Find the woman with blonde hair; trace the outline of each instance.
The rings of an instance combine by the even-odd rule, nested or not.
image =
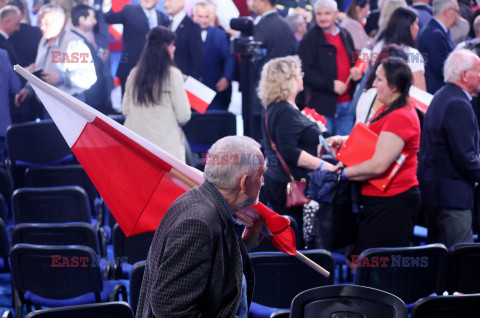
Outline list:
[[[302,207],[286,209],[286,186],[291,180],[283,168],[270,140],[276,144],[277,150],[288,166],[295,180],[299,180],[306,177],[307,173],[317,169],[327,169],[333,171],[335,167],[317,157],[317,150],[319,143],[320,130],[318,125],[305,117],[295,104],[295,98],[298,93],[303,90],[303,76],[300,59],[296,55],[273,59],[263,66],[258,91],[259,96],[265,109],[263,121],[263,143],[267,164],[267,170],[264,175],[264,184],[260,196],[262,202],[268,204],[277,212],[291,215],[295,217],[300,229],[302,222]]]

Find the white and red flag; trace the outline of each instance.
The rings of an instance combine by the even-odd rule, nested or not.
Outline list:
[[[157,146],[136,134],[107,116],[60,90],[44,82],[17,64],[14,69],[30,82],[37,95],[47,110],[71,149],[99,192],[126,236],[130,236],[146,232],[155,231],[168,208],[175,199],[193,187],[199,185],[204,181],[202,172],[183,163]],[[266,234],[276,248],[288,254],[296,256],[327,277],[328,272],[314,263],[296,250],[295,235],[290,226],[290,220],[281,216],[261,203],[246,209],[239,219],[247,225],[260,216],[264,218],[266,226],[262,233]]]
[[[192,108],[202,114],[204,114],[210,104],[214,98],[216,94],[216,92],[210,88],[194,78],[190,76],[188,76],[184,83],[184,85],[191,108]]]
[[[416,87],[412,85],[410,88],[409,93],[409,100],[412,105],[417,109],[424,114],[425,114],[428,109],[430,103],[433,98],[433,95]]]

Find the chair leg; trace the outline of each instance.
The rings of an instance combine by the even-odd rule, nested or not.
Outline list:
[[[16,289],[14,289],[14,295],[15,293],[14,299],[15,305],[14,303],[15,311],[15,317],[23,318],[23,304],[20,298]]]

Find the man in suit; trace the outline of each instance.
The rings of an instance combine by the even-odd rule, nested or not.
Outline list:
[[[8,53],[4,50],[0,48],[0,163],[3,163],[5,156],[5,137],[7,128],[11,123],[10,112],[12,97],[19,92],[21,85],[16,73],[14,71],[9,59]]]
[[[433,12],[432,8],[430,4],[430,0],[412,0],[412,7],[416,10],[418,17],[419,21],[418,25],[419,25],[420,30],[430,21],[433,16]]]
[[[131,70],[139,60],[141,53],[145,44],[147,35],[150,29],[157,26],[163,26],[168,27],[169,23],[168,17],[163,13],[154,8],[160,0],[141,0],[139,5],[125,5],[119,13],[112,10],[105,14],[105,21],[110,24],[123,24],[123,42],[122,53],[116,75],[120,79],[123,93],[125,89],[126,80]]]
[[[253,291],[254,277],[247,250],[256,247],[263,237],[259,232],[264,223],[259,219],[251,227],[244,229],[241,238],[237,234],[243,227],[236,220],[235,216],[241,209],[257,203],[266,168],[259,144],[250,138],[242,136],[229,136],[221,139],[212,146],[206,158],[203,184],[190,190],[175,201],[166,212],[154,236],[147,259],[138,305],[137,314],[138,318],[163,317],[238,317],[246,318]],[[239,165],[228,159],[237,157],[244,158],[248,157],[249,161]],[[227,163],[218,164],[218,159],[223,158],[227,153]]]
[[[235,66],[235,56],[230,53],[230,46],[225,31],[212,25],[215,19],[215,5],[209,1],[196,4],[194,17],[196,22],[201,28],[201,33],[204,49],[204,56],[208,56],[204,61],[202,76],[202,82],[209,87],[218,92],[207,110],[228,110],[229,105],[231,98],[231,84]]]
[[[444,75],[447,84],[436,92],[424,117],[419,156],[418,177],[422,194],[422,200],[427,208],[428,232],[428,240],[432,243],[444,243],[448,248],[455,244],[463,242],[473,242],[472,233],[472,210],[474,199],[474,186],[476,182],[480,182],[480,144],[478,124],[470,102],[471,98],[470,94],[480,89],[480,58],[469,50],[458,50],[450,54],[445,63]]]
[[[177,38],[175,42],[176,49],[174,57],[176,66],[181,70],[183,74],[188,75],[200,80],[202,74],[204,59],[203,47],[200,28],[191,18],[187,16],[184,10],[184,0],[164,0],[165,11],[172,17],[171,30],[176,33]]]
[[[8,41],[9,37],[17,31],[20,30],[20,23],[22,16],[21,12],[16,6],[8,5],[0,9],[0,48],[7,51],[12,65],[20,64],[19,63],[18,53],[12,43]]]
[[[259,77],[263,65],[273,58],[282,57],[296,54],[297,46],[297,42],[287,21],[277,13],[275,8],[276,0],[251,0],[251,7],[253,11],[257,16],[254,29],[254,39],[263,43],[259,47],[264,51],[265,55],[258,66],[258,75]]]
[[[443,66],[446,59],[450,52],[454,51],[455,44],[450,34],[449,30],[455,23],[459,16],[459,6],[456,0],[433,0],[433,12],[434,16],[421,31],[417,39],[417,45],[418,49],[427,62],[425,68],[425,75],[427,90],[431,95],[444,85],[443,70]]]
[[[71,16],[73,27],[71,31],[83,39],[85,44],[88,48],[92,57],[92,60],[95,66],[95,71],[97,79],[95,83],[88,89],[84,92],[85,96],[85,102],[96,109],[103,113],[108,114],[111,108],[109,96],[106,94],[107,88],[106,79],[104,75],[104,64],[98,53],[96,45],[87,39],[87,33],[92,34],[94,28],[97,23],[94,10],[90,7],[81,3],[73,8],[72,7]]]
[[[327,130],[334,135],[348,135],[353,127],[354,119],[350,111],[350,105],[355,87],[355,82],[362,77],[362,72],[353,66],[352,51],[354,50],[353,41],[349,33],[335,24],[338,14],[337,3],[333,0],[318,0],[315,5],[315,18],[316,24],[304,37],[300,44],[298,54],[302,62],[302,68],[305,74],[304,82],[310,91],[310,97],[308,103],[309,107],[315,108],[318,113],[327,116]],[[349,76],[351,81],[347,83]]]
[[[19,31],[12,34],[9,39],[16,51],[18,58],[18,62],[22,67],[26,67],[35,62],[37,52],[38,44],[42,36],[40,29],[27,23],[28,11],[27,7],[19,0],[8,0],[7,4],[15,6],[22,12],[22,18]]]

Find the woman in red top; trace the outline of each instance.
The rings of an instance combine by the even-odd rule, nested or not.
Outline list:
[[[420,193],[416,176],[417,164],[417,154],[420,142],[420,125],[418,116],[415,110],[408,102],[408,93],[413,81],[411,72],[407,64],[401,58],[389,57],[383,61],[377,70],[374,85],[377,89],[377,99],[384,104],[378,110],[369,123],[369,128],[379,135],[374,155],[371,159],[354,166],[344,168],[341,173],[344,178],[350,180],[365,181],[362,185],[362,202],[364,209],[360,217],[357,239],[351,255],[357,255],[367,248],[378,247],[394,247],[409,246],[412,235],[416,217],[420,204]],[[406,160],[393,179],[388,189],[384,193],[366,181],[383,173],[392,165],[402,152],[408,153]],[[335,147],[341,146],[348,136],[333,136],[328,141]]]

